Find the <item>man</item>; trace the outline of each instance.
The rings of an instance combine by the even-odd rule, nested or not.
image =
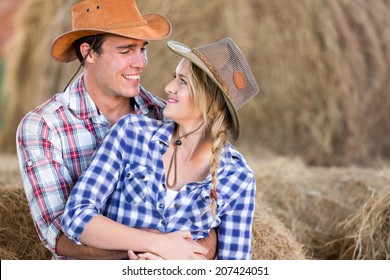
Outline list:
[[[78,245],[63,235],[60,225],[65,205],[71,190],[77,180],[88,164],[96,148],[113,124],[123,116],[130,113],[141,114],[160,119],[162,118],[161,110],[165,105],[163,101],[152,95],[140,86],[140,77],[147,62],[146,46],[149,41],[165,39],[171,34],[171,23],[164,17],[157,14],[141,15],[134,0],[84,0],[75,5],[72,10],[73,30],[63,34],[53,41],[51,52],[52,57],[61,62],[68,62],[78,58],[84,69],[82,74],[62,93],[55,95],[48,101],[27,114],[22,120],[17,130],[17,148],[20,168],[24,187],[37,232],[44,246],[48,248],[56,259],[74,258],[79,259],[121,259],[127,257],[128,252],[108,251]],[[188,242],[189,246],[182,251],[187,253],[194,248],[192,242]],[[197,251],[204,253],[208,251],[197,243]],[[212,242],[214,250],[215,243],[211,236],[204,244]]]

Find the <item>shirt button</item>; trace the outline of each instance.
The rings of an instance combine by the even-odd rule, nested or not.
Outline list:
[[[27,164],[30,168],[33,164],[32,161],[28,161]]]
[[[190,188],[188,185],[186,188],[189,192]]]
[[[158,206],[161,210],[164,206],[164,204],[160,203],[159,202]]]
[[[176,202],[174,205],[174,208],[178,208],[179,206]]]
[[[164,227],[166,224],[167,223],[163,220],[162,219],[161,223]]]

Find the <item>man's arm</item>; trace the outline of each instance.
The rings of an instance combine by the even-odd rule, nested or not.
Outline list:
[[[56,246],[56,252],[58,256],[64,256],[76,259],[82,259],[89,260],[100,259],[113,260],[128,259],[128,252],[124,251],[107,250],[99,249],[83,245],[78,245],[73,241],[69,239],[63,234],[57,239]]]
[[[50,128],[39,114],[32,113],[26,116],[21,122],[18,128],[17,135],[17,148],[19,164],[23,185],[34,223],[36,225],[37,233],[43,245],[47,248],[55,255],[77,259],[106,259],[110,258],[119,259],[127,258],[127,252],[101,250],[85,246],[78,245],[62,234],[62,230],[60,224],[66,201],[73,185],[72,178],[66,166],[62,157],[61,140],[54,130]]]

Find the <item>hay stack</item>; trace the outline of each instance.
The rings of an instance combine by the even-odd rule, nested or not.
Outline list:
[[[359,211],[348,220],[342,223],[341,224],[345,237],[341,243],[342,247],[341,258],[348,259],[382,260],[390,260],[390,187],[386,191],[378,195],[374,195]]]
[[[51,258],[51,254],[47,249],[42,246],[36,233],[30,213],[25,195],[24,190],[20,188],[2,186],[0,190],[0,218],[1,222],[0,227],[0,259],[5,260],[13,260],[17,259],[22,260],[42,260]]]
[[[245,127],[248,139],[254,145],[261,143],[279,154],[301,156],[306,163],[327,165],[357,163],[367,163],[378,155],[388,156],[390,127],[388,99],[390,54],[389,42],[390,12],[388,1],[382,0],[372,2],[348,0],[313,0],[294,1],[288,0],[270,1],[262,0],[251,4],[257,16],[256,37],[250,32],[241,32],[240,41],[253,40],[252,50],[257,49],[255,60],[258,80],[262,82],[264,94],[260,102],[250,104],[253,108],[249,115],[252,124]]]
[[[338,259],[343,258],[346,245],[340,242],[350,235],[350,231],[346,233],[339,225],[349,220],[352,215],[363,215],[357,211],[369,201],[372,195],[380,196],[389,189],[390,173],[389,169],[376,170],[372,169],[346,168],[335,168],[331,169],[307,167],[301,160],[282,158],[267,159],[256,164],[249,158],[251,165],[255,171],[259,193],[262,200],[257,202],[258,204],[264,201],[269,204],[273,214],[290,230],[297,241],[305,245],[308,251],[308,255],[316,259]],[[367,243],[355,246],[367,246]],[[389,239],[382,239],[385,244]]]
[[[259,202],[256,206],[256,211],[253,223],[252,259],[257,260],[300,260],[307,259],[306,252],[303,245],[298,242],[289,230],[275,216],[270,213],[272,211]]]
[[[4,106],[4,126],[1,131],[0,138],[0,151],[5,152],[15,152],[15,136],[17,126],[23,115],[46,100],[64,87],[66,83],[63,80],[71,77],[71,72],[75,66],[73,63],[66,65],[61,65],[50,58],[50,46],[51,42],[58,35],[69,28],[71,20],[70,13],[71,2],[76,0],[68,1],[54,0],[25,0],[20,9],[15,16],[15,33],[6,46],[5,53],[5,73],[3,89],[4,94],[7,101],[7,106]]]
[[[301,156],[307,164],[330,164],[367,163],[379,156],[389,157],[390,121],[388,117],[390,110],[387,99],[389,85],[390,49],[390,6],[386,0],[371,1],[337,0],[304,0],[300,1],[286,0],[271,1],[265,0],[248,0],[244,1],[224,0],[172,1],[168,0],[150,1],[138,0],[141,12],[160,12],[172,20],[173,28],[171,39],[182,41],[194,47],[229,35],[238,43],[250,62],[263,92],[241,110],[242,121],[250,120],[243,128],[242,145],[262,145],[279,154]],[[14,150],[14,133],[21,116],[57,91],[62,89],[74,68],[53,62],[48,55],[50,43],[61,32],[69,28],[69,8],[76,0],[65,1],[28,0],[16,26],[17,33],[11,44],[12,55],[7,56],[7,91],[10,104],[0,147],[4,150]],[[163,88],[174,70],[178,58],[167,50],[164,41],[151,43],[149,54],[149,67],[144,71],[143,84],[154,93],[163,96]],[[45,85],[41,80],[51,82]]]
[[[30,214],[23,189],[11,187],[1,187],[0,192],[0,216],[2,222],[0,226],[0,259],[5,260],[39,260],[51,258],[51,253],[42,246],[36,234]],[[257,206],[258,210],[253,225],[253,259],[272,260],[289,260],[306,259],[302,245],[295,241],[290,232],[275,218],[270,214],[269,210],[264,207]]]

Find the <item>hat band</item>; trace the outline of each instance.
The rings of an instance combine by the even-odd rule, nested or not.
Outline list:
[[[122,29],[131,27],[135,27],[144,26],[148,24],[149,23],[145,20],[143,20],[141,21],[134,22],[119,24],[115,24],[100,26],[101,27],[94,26],[93,29],[110,30],[118,29]],[[84,26],[85,27],[81,27],[75,28],[75,30],[80,29],[82,29],[89,28]]]
[[[228,88],[226,84],[223,80],[214,66],[204,54],[197,49],[195,48],[194,47],[191,51],[201,60],[210,71],[213,75],[226,94],[230,99],[230,93]]]

